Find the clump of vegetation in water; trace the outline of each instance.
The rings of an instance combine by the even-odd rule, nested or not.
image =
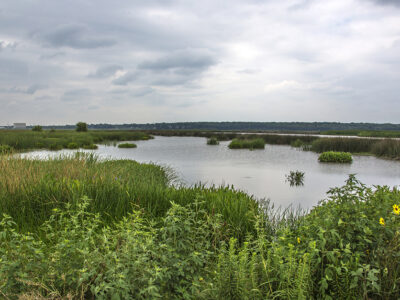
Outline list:
[[[345,152],[339,152],[329,151],[321,154],[318,159],[320,162],[324,162],[343,163],[351,163],[352,161],[352,157],[351,153]]]
[[[88,150],[94,150],[98,149],[98,146],[94,144],[91,144],[87,145],[83,145],[82,148]]]
[[[118,148],[136,148],[137,146],[136,144],[132,143],[120,143],[122,144],[118,144]]]
[[[291,186],[300,186],[304,185],[304,179],[305,173],[297,170],[295,171],[290,171],[290,173],[286,175],[285,175],[287,183],[288,181],[290,185]]]
[[[258,149],[264,149],[265,147],[265,142],[262,138],[250,139],[251,140],[243,139],[238,139],[236,138],[232,140],[228,146],[231,149],[251,149],[249,150]]]
[[[212,138],[207,139],[207,145],[217,145],[219,144],[219,140],[215,137],[210,137]]]
[[[307,213],[292,210],[276,211],[268,204],[231,188],[171,187],[166,170],[156,165],[142,164],[131,161],[97,161],[94,155],[80,155],[43,161],[0,156],[0,291],[2,296],[11,299],[151,299],[155,298],[176,299],[396,299],[400,293],[399,229],[400,223],[400,190],[384,187],[367,188],[351,175],[343,187],[333,188],[328,193],[329,197]]]

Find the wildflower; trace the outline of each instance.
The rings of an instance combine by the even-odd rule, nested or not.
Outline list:
[[[400,207],[396,204],[394,204],[393,207],[393,212],[397,215],[399,215],[400,213]]]
[[[296,239],[298,240],[296,241],[300,244],[301,241],[299,237]]]
[[[203,281],[204,280],[202,276],[201,278],[200,276],[199,281]]]
[[[385,224],[385,222],[383,218],[382,217],[379,219],[379,223],[384,226]]]

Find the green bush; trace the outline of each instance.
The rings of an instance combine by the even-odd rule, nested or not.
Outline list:
[[[41,128],[43,127],[39,125],[35,125],[34,127],[33,125],[32,131],[42,132],[40,131],[44,130]]]
[[[352,161],[352,157],[351,153],[343,152],[339,152],[330,151],[320,154],[320,155],[318,159],[321,162],[325,162],[344,163],[351,163]]]
[[[87,124],[83,122],[78,122],[76,125],[76,131],[79,132],[84,132],[88,131]]]
[[[122,144],[118,144],[118,148],[136,148],[137,146],[136,144],[132,143],[120,143]]]
[[[238,139],[236,138],[232,140],[228,146],[231,149],[251,149],[249,150],[258,149],[264,149],[265,147],[265,141],[261,138],[246,140],[248,139]]]

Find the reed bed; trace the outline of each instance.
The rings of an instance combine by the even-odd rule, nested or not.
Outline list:
[[[134,131],[97,131],[79,132],[68,130],[46,131],[40,131],[42,132],[25,130],[21,131],[17,130],[2,130],[0,133],[0,145],[7,145],[18,151],[22,150],[41,149],[59,150],[73,145],[79,148],[88,147],[95,144],[103,143],[113,141],[127,141],[146,140],[151,138],[151,136],[142,132]]]
[[[231,149],[251,149],[249,150],[258,149],[264,149],[265,147],[265,142],[262,138],[250,139],[242,139],[236,138],[232,140],[228,146]]]

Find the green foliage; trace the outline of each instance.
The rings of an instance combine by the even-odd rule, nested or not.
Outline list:
[[[240,139],[236,138],[232,140],[228,146],[231,149],[251,149],[249,150],[258,149],[264,149],[265,147],[265,142],[262,138],[250,139],[251,140],[245,139]]]
[[[344,152],[340,152],[328,151],[329,152],[324,152],[321,154],[320,155],[318,159],[320,162],[324,162],[343,163],[351,163],[352,161],[352,157],[351,153]]]
[[[137,146],[136,144],[132,143],[120,143],[122,144],[118,144],[118,148],[136,148]]]
[[[41,131],[43,130],[42,126],[38,125],[36,125],[32,127],[32,131],[42,132]]]
[[[78,122],[76,125],[76,131],[79,132],[84,132],[88,131],[87,124],[83,122]]]
[[[219,144],[219,140],[215,137],[210,137],[212,138],[207,139],[207,145],[217,145]]]
[[[286,181],[289,182],[290,186],[300,186],[304,185],[304,177],[305,173],[297,170],[295,171],[289,171],[291,172],[287,175],[286,176]]]
[[[12,299],[275,299],[397,299],[400,291],[400,190],[377,186],[372,189],[362,185],[352,174],[344,186],[329,190],[327,198],[305,215],[291,210],[275,211],[268,201],[257,201],[244,193],[229,188],[196,186],[189,188],[171,186],[167,171],[156,165],[141,164],[131,161],[98,161],[95,155],[79,153],[74,156],[45,161],[29,160],[7,156],[0,157],[0,282],[0,296]]]

